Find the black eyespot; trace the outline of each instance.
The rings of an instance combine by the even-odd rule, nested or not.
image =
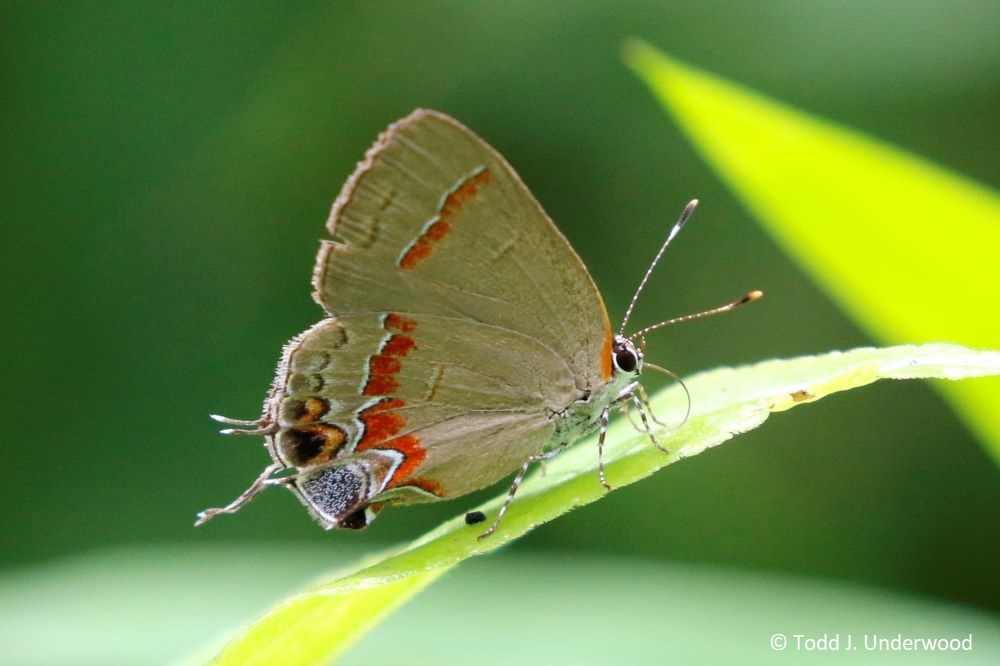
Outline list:
[[[340,528],[356,530],[364,529],[367,525],[368,521],[364,507],[343,518],[337,523],[337,527]]]
[[[624,345],[614,350],[616,364],[623,372],[631,372],[635,370],[638,362],[636,354]]]
[[[466,524],[470,525],[482,522],[487,518],[484,513],[480,511],[473,511],[466,514],[465,519]]]

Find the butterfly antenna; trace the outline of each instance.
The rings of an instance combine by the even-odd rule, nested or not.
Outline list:
[[[754,290],[737,300],[715,308],[701,312],[687,315],[660,322],[642,329],[628,336],[630,340],[644,335],[649,332],[669,325],[714,315],[724,313],[751,302],[757,300],[763,296],[763,292],[759,290]]]
[[[695,198],[687,204],[669,233],[652,262],[649,266],[631,300],[626,312],[619,331],[619,335],[623,334],[638,299],[652,273],[667,247],[681,230],[694,211],[699,202]]]

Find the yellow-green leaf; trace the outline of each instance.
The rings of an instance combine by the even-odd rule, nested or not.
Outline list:
[[[536,473],[526,480],[498,532],[482,542],[477,538],[489,523],[468,526],[460,515],[398,551],[362,563],[351,573],[334,575],[310,589],[289,597],[227,645],[212,663],[227,664],[323,664],[343,652],[377,622],[459,561],[496,549],[573,508],[601,499],[606,493],[598,482],[595,438],[588,438],[548,463],[544,475]],[[660,441],[672,451],[666,456],[651,445],[647,435],[634,432],[627,419],[617,419],[609,430],[606,452],[608,480],[616,488],[633,483],[672,463],[701,452],[763,423],[770,414],[811,402],[835,392],[869,384],[877,379],[931,377],[951,379],[1000,375],[1000,351],[976,351],[952,345],[927,345],[874,349],[870,348],[785,360],[774,360],[739,368],[724,368],[696,375],[687,382],[693,404],[690,418],[680,428],[660,434]],[[675,386],[652,397],[652,411],[670,424],[682,420],[686,403],[682,391]],[[507,491],[480,507],[492,520]]]
[[[708,162],[782,246],[874,338],[891,343],[917,343],[946,340],[977,347],[1000,345],[1000,319],[993,304],[999,282],[996,264],[1000,246],[1000,199],[996,192],[922,158],[855,131],[809,115],[740,86],[685,65],[642,42],[633,40],[626,48],[626,61],[658,97]],[[1000,379],[993,378],[941,387],[952,404],[999,457],[1000,447]]]

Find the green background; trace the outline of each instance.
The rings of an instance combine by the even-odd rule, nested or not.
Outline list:
[[[123,547],[232,545],[295,544],[329,549],[328,569],[361,552],[411,538],[473,504],[474,497],[435,506],[388,510],[366,533],[324,533],[288,493],[269,491],[239,514],[192,529],[195,511],[231,500],[266,463],[258,440],[220,438],[207,413],[256,418],[282,344],[321,316],[310,297],[309,276],[330,204],[352,168],[383,126],[420,105],[440,109],[468,124],[508,158],[585,260],[616,322],[670,224],[688,198],[703,200],[694,221],[670,250],[639,305],[634,326],[710,307],[755,287],[766,291],[765,300],[729,317],[687,324],[650,336],[648,358],[682,375],[720,365],[866,345],[871,342],[776,248],[697,157],[651,96],[619,60],[621,42],[633,34],[689,62],[830,119],[864,130],[986,183],[997,183],[1000,82],[1000,4],[993,2],[536,2],[138,3],[4,4],[0,21],[3,163],[3,421],[5,425],[0,563],[11,576],[68,556]],[[995,466],[928,385],[899,382],[839,396],[777,418],[760,429],[537,530],[512,548],[552,558],[624,556],[820,579],[901,591],[1000,610],[1000,487]]]

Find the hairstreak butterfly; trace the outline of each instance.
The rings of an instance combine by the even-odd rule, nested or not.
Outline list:
[[[716,309],[663,322],[626,337],[623,330],[654,265],[693,211],[696,201],[689,203],[641,281],[617,334],[612,330],[602,298],[583,263],[504,158],[463,125],[438,111],[418,110],[387,128],[368,152],[335,201],[327,227],[334,240],[322,240],[313,277],[314,299],[326,310],[325,318],[286,344],[260,418],[249,422],[213,416],[226,424],[255,428],[223,430],[228,434],[263,435],[273,461],[243,494],[226,507],[201,511],[197,525],[221,513],[234,513],[270,484],[290,489],[324,528],[364,529],[384,506],[443,500],[484,488],[517,471],[506,501],[483,537],[494,532],[529,467],[598,429],[599,478],[604,487],[603,447],[610,409],[618,405],[634,404],[654,445],[661,448],[649,426],[645,393],[637,380],[645,365],[640,340],[647,331],[675,322],[725,311],[761,296],[759,291]]]

